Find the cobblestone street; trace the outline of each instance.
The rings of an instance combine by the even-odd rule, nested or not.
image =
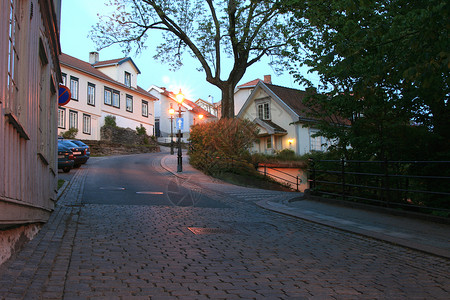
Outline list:
[[[201,189],[202,181],[198,180],[192,197],[200,200],[206,196],[219,203],[213,207],[150,205],[104,205],[83,203],[82,190],[89,168],[81,168],[71,182],[67,194],[60,199],[57,209],[40,234],[21,251],[18,256],[0,269],[0,295],[2,299],[304,299],[448,299],[450,294],[449,260],[400,247],[265,210],[253,204],[262,195],[257,190],[211,182],[208,189]],[[265,191],[265,197],[283,197],[286,193]],[[172,178],[170,174],[159,168],[161,177]],[[188,180],[180,183],[186,186],[191,185]]]

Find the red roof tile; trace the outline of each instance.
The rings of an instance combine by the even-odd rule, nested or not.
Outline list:
[[[102,79],[111,83],[119,86],[123,89],[131,90],[129,87],[113,79],[105,74],[94,67],[89,63],[78,59],[69,55],[62,53],[60,56],[60,61],[61,65],[73,68],[77,70],[88,74],[95,77]],[[158,99],[152,95],[142,88],[138,86],[135,88],[131,88],[132,91],[137,92],[145,96],[153,99],[154,101]]]

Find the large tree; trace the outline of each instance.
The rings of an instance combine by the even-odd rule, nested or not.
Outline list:
[[[145,43],[151,30],[159,30],[163,32],[164,42],[157,47],[157,53],[155,57],[176,67],[182,65],[182,55],[186,50],[197,59],[205,73],[207,81],[220,89],[222,93],[222,117],[234,118],[234,88],[245,73],[248,67],[257,62],[265,55],[270,55],[276,62],[287,45],[287,41],[298,33],[293,28],[289,28],[285,18],[287,13],[280,10],[279,0],[261,0],[255,1],[223,0],[217,1],[205,0],[110,0],[109,4],[115,8],[114,14],[101,17],[98,23],[91,32],[91,36],[100,49],[115,44],[125,47],[126,53],[135,48],[138,53],[145,47]],[[225,69],[228,74],[223,74]]]
[[[296,40],[306,51],[299,56],[293,51],[292,57],[316,71],[320,77],[319,93],[310,99],[310,103],[352,120],[352,127],[333,126],[324,122],[320,124],[323,134],[331,138],[340,138],[342,147],[352,145],[352,151],[359,151],[369,156],[374,155],[381,159],[392,158],[408,158],[418,154],[427,160],[431,156],[423,157],[430,144],[434,144],[434,149],[442,154],[441,159],[449,156],[450,126],[449,88],[450,46],[449,2],[444,0],[349,0],[305,1],[297,0],[286,0],[290,8],[300,4],[302,9],[297,11],[296,22],[310,30]],[[302,80],[302,74],[296,74]]]

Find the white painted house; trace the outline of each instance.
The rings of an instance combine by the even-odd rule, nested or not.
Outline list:
[[[178,110],[179,108],[175,93],[167,90],[163,87],[151,86],[148,90],[148,92],[159,100],[155,102],[155,112],[156,134],[158,141],[169,143],[172,131],[175,138],[178,132],[176,123],[180,122]],[[181,118],[182,122],[181,136],[183,143],[188,141],[190,134],[190,128],[192,125],[217,119],[216,117],[198,105],[188,99],[184,99],[181,106],[182,114]],[[169,112],[170,107],[174,109],[175,113],[172,117],[172,122]]]
[[[259,80],[244,103],[237,116],[239,118],[249,119],[257,124],[260,130],[259,140],[250,151],[270,154],[285,149],[292,149],[296,154],[301,155],[314,151],[324,151],[330,142],[321,136],[312,137],[319,131],[313,127],[303,127],[304,123],[314,121],[305,113],[309,110],[302,102],[306,96],[306,92],[299,90],[275,85]]]
[[[76,138],[90,140],[100,140],[100,129],[104,124],[105,117],[110,115],[116,117],[116,123],[119,127],[135,129],[141,126],[145,127],[148,135],[154,135],[154,103],[157,99],[137,85],[137,81],[140,71],[130,57],[104,61],[99,61],[99,54],[91,51],[88,63],[66,54],[60,56],[63,84],[70,88],[72,98],[68,104],[58,108],[58,135],[72,127],[79,129]]]
[[[59,30],[61,0],[0,0],[0,264],[8,258],[15,247],[15,242],[32,237],[42,223],[46,222],[54,208],[57,185],[57,149],[56,130],[58,91],[58,84],[61,79],[59,60],[60,49]]]

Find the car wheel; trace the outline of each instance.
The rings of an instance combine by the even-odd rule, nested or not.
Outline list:
[[[69,167],[64,167],[63,170],[63,172],[67,173],[70,172],[71,168]]]

